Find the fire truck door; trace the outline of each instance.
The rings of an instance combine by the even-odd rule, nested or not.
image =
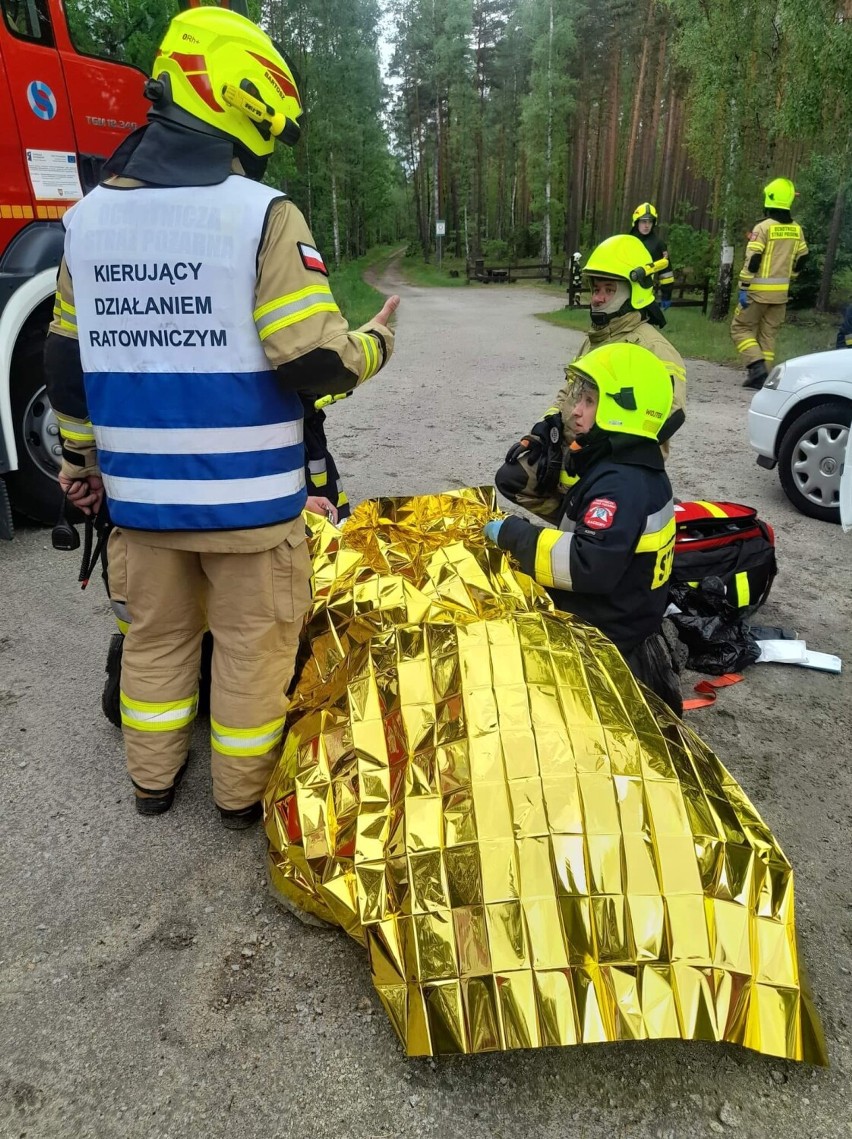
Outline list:
[[[1,30],[3,62],[7,74],[21,157],[26,171],[28,196],[32,202],[36,219],[57,218],[64,210],[63,203],[70,204],[81,196],[77,165],[77,148],[71,113],[47,0],[1,0],[3,23]]]

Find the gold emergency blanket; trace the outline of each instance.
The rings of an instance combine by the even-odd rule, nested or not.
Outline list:
[[[420,498],[375,500],[361,504],[341,532],[323,520],[314,526],[315,599],[308,631],[310,654],[296,690],[286,744],[265,800],[271,884],[290,902],[341,927],[366,946],[375,987],[410,1056],[669,1037],[735,1042],[774,1056],[826,1063],[824,1037],[801,974],[796,945],[792,870],[778,844],[737,783],[705,745],[655,698],[640,689],[616,649],[602,635],[554,609],[546,593],[481,538],[482,526],[494,512],[493,490],[482,488]]]

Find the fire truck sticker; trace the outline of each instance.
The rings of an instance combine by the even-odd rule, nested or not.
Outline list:
[[[75,153],[47,150],[26,149],[26,157],[29,176],[35,198],[40,201],[76,201],[83,196],[78,174],[77,159]]]
[[[41,81],[32,81],[27,88],[27,97],[30,108],[37,117],[43,120],[52,120],[57,112],[57,104],[54,94],[48,85]]]

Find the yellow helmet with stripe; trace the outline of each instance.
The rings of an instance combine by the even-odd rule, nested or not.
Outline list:
[[[302,104],[292,68],[267,34],[245,16],[219,7],[196,7],[180,13],[171,21],[153,64],[151,80],[146,84],[146,95],[153,101],[152,117],[164,118],[199,132],[229,137],[259,159],[271,154],[276,136],[291,146],[298,142]]]
[[[775,178],[764,189],[764,207],[790,210],[796,196],[795,186],[792,181],[786,178]]]
[[[631,308],[641,310],[652,304],[655,298],[651,280],[642,272],[650,259],[643,243],[636,236],[628,234],[611,236],[595,248],[583,269],[583,273],[590,278],[611,278],[625,280],[631,287]]]
[[[569,376],[577,385],[592,382],[600,394],[595,418],[597,426],[605,431],[632,435],[655,440],[670,414],[673,400],[673,381],[665,365],[652,352],[638,345],[619,342],[604,345],[577,359],[569,367]]]
[[[649,218],[656,224],[658,217],[656,209],[652,203],[648,202],[644,202],[637,206],[632,215],[632,221],[634,224],[644,218]]]

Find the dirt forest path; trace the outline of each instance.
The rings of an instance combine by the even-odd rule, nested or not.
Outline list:
[[[423,1139],[704,1139],[721,1134],[759,1139],[849,1137],[852,897],[849,874],[852,708],[848,678],[777,666],[755,666],[710,709],[690,714],[688,722],[714,747],[774,830],[796,870],[800,945],[825,1023],[832,1068],[818,1071],[717,1045],[672,1043],[590,1047],[432,1062],[406,1060],[371,986],[363,949],[336,931],[307,929],[274,905],[265,891],[263,834],[224,832],[211,805],[205,721],[197,724],[193,761],[170,814],[143,820],[134,813],[118,735],[100,715],[99,698],[111,620],[103,592],[76,586],[77,558],[51,551],[48,530],[23,527],[14,543],[0,548],[0,738],[3,934],[0,949],[4,1047],[0,1065],[0,1134],[31,1139]],[[533,314],[563,302],[524,285],[465,289],[415,288],[389,271],[379,287],[400,293],[396,355],[387,371],[329,412],[327,430],[350,497],[408,494],[490,482],[508,446],[549,404],[581,336],[537,321]],[[796,628],[813,648],[839,654],[852,669],[852,535],[797,515],[782,496],[775,474],[757,469],[746,439],[747,394],[731,369],[689,362],[689,420],[674,442],[670,468],[677,495],[751,502],[777,530],[780,574],[761,620]]]

